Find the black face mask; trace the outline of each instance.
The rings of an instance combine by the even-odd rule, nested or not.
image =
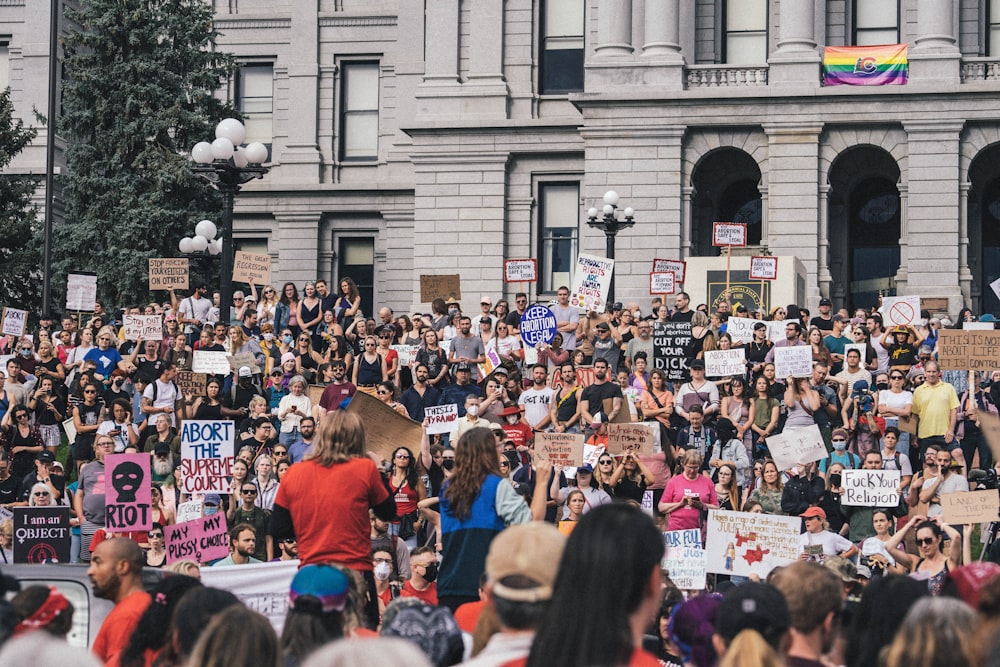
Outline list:
[[[520,463],[517,452],[515,451],[507,451],[502,454],[506,457],[509,462],[510,470],[514,470]]]
[[[438,575],[438,565],[436,562],[430,564],[426,566],[425,570],[424,579],[429,582],[434,582]]]
[[[453,470],[455,463],[454,459],[444,459],[441,464],[441,467],[445,470],[449,470],[447,471]]]
[[[890,386],[886,383],[878,383],[875,387],[879,390],[888,390]]]
[[[244,377],[239,380],[239,382],[240,386],[246,388],[246,387],[250,387],[252,384],[252,379],[248,377]]]

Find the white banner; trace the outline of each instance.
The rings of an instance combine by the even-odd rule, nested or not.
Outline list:
[[[821,460],[827,457],[826,447],[821,433],[817,425],[812,425],[807,427],[795,429],[785,429],[779,434],[771,435],[766,439],[766,443],[773,459],[779,470],[783,471],[795,466]]]
[[[898,489],[900,484],[900,470],[884,470],[844,469],[842,476],[842,485],[844,489],[842,496],[842,504],[850,506],[880,507],[889,508],[896,507],[899,503]]]
[[[810,377],[812,372],[812,345],[800,345],[792,347],[774,347],[775,375],[782,381],[789,377]]]
[[[97,291],[97,275],[77,274],[69,273],[67,277],[66,309],[85,312],[93,312],[96,301]]]
[[[201,569],[201,581],[206,586],[217,588],[231,592],[249,608],[267,617],[279,635],[282,631],[287,613],[290,584],[300,566],[300,560],[292,560],[227,567],[207,567]]]
[[[192,371],[196,373],[201,373],[225,375],[229,375],[231,370],[226,351],[214,351],[196,350],[193,352],[192,367]]]
[[[604,312],[614,267],[614,260],[602,257],[580,254],[575,268],[573,286],[571,290],[570,305],[584,311]]]
[[[797,559],[801,518],[765,514],[710,510],[708,514],[706,546],[706,570],[712,573],[743,576],[754,574],[765,577],[773,568],[789,564]]]
[[[734,375],[743,375],[746,371],[746,363],[745,348],[738,348],[734,349],[706,351],[704,355],[707,377],[724,377]]]

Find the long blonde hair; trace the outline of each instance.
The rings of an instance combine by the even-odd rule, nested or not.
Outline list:
[[[319,464],[327,467],[365,456],[365,448],[366,436],[363,422],[356,414],[340,409],[327,413],[321,420],[311,454],[306,456],[306,460],[314,460]]]

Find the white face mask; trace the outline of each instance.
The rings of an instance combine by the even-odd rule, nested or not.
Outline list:
[[[391,573],[391,565],[387,563],[379,563],[375,565],[373,573],[376,579],[383,581],[387,580]]]
[[[275,338],[273,333],[265,333],[264,332],[263,337],[265,341],[271,341]]]
[[[507,418],[507,422],[510,424],[516,424],[518,421],[518,416],[516,415],[508,415]]]
[[[467,408],[467,414],[471,416],[478,416],[479,412],[479,406],[477,405],[472,405]]]

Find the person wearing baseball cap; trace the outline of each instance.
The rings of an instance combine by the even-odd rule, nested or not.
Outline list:
[[[819,314],[811,319],[809,323],[810,327],[815,327],[820,329],[824,334],[833,330],[833,319],[831,316],[832,302],[827,296],[820,299],[818,306]]]
[[[481,313],[472,318],[471,325],[471,331],[479,333],[482,322],[488,322],[492,331],[497,323],[497,318],[491,314],[493,303],[490,296],[483,294],[480,299],[480,303]]]
[[[799,560],[817,561],[821,563],[829,556],[839,555],[849,559],[856,554],[858,550],[856,546],[845,537],[827,530],[826,513],[821,507],[812,506],[799,515],[804,521],[806,531],[799,536]]]
[[[748,630],[753,631],[768,644],[773,651],[780,652],[791,624],[791,617],[788,604],[783,595],[774,587],[764,583],[749,582],[731,589],[724,594],[715,617],[715,633],[713,637],[713,644],[720,658],[730,648],[735,652],[740,652],[748,638],[743,632]],[[734,646],[737,637],[741,638]]]

